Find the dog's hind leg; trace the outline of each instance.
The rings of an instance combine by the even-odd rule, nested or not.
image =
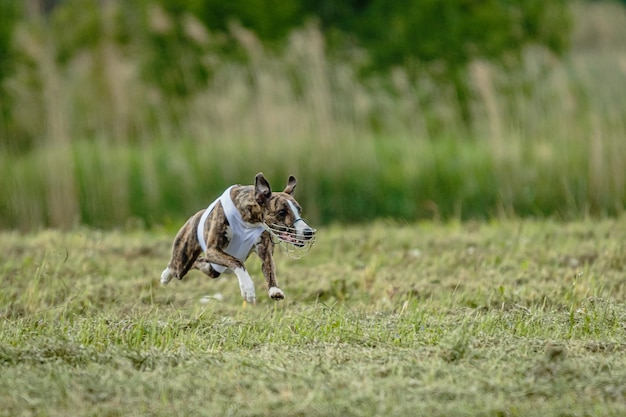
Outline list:
[[[166,285],[174,277],[181,280],[193,266],[196,260],[202,251],[196,237],[195,231],[201,215],[203,211],[200,211],[186,222],[184,226],[180,229],[175,238],[172,247],[172,256],[167,266],[163,271],[161,275],[160,281],[162,285]]]

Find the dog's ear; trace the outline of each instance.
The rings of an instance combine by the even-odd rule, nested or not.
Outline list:
[[[258,204],[263,205],[271,196],[272,191],[269,182],[265,178],[262,173],[258,173],[255,178],[255,198]]]
[[[293,192],[295,188],[297,183],[296,178],[292,175],[290,175],[288,179],[287,185],[283,192],[289,194],[289,195],[293,194]]]

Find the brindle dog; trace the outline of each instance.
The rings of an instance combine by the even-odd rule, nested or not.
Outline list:
[[[172,255],[167,267],[161,274],[161,282],[164,286],[174,277],[180,280],[193,268],[201,271],[213,278],[218,278],[222,272],[234,272],[238,279],[242,295],[245,301],[255,303],[255,286],[243,264],[252,251],[256,252],[262,261],[262,271],[267,283],[269,297],[275,300],[284,299],[284,293],[277,285],[273,255],[275,243],[270,229],[267,225],[272,225],[272,230],[293,230],[292,241],[303,243],[313,238],[314,230],[300,217],[301,207],[292,195],[297,184],[294,176],[289,176],[286,188],[281,192],[272,192],[269,183],[261,172],[255,176],[255,186],[232,186],[208,208],[198,212],[187,221],[176,235],[172,248]]]

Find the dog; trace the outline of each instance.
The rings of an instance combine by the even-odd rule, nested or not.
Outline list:
[[[274,300],[285,299],[285,294],[277,284],[273,254],[275,245],[282,242],[298,247],[310,247],[314,242],[316,231],[301,218],[301,207],[292,195],[297,183],[295,176],[289,176],[286,187],[282,192],[272,192],[270,184],[261,172],[255,176],[255,184],[248,186],[234,185],[230,187],[206,209],[199,211],[191,217],[187,221],[178,232],[173,242],[171,259],[161,275],[160,282],[164,286],[174,277],[180,280],[192,269],[198,269],[213,279],[225,272],[234,272],[238,279],[242,297],[247,303],[255,303],[256,299],[254,283],[244,265],[245,261],[254,250],[262,261],[262,271],[267,284],[269,297]]]

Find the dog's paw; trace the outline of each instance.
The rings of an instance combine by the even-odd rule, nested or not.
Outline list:
[[[270,298],[274,300],[280,300],[285,298],[285,296],[282,290],[277,287],[271,287],[268,292]]]
[[[250,293],[244,293],[243,289],[242,291],[242,296],[244,299],[244,301],[250,304],[255,304],[256,302],[256,297],[254,292]]]
[[[255,295],[255,286],[248,273],[245,268],[239,267],[241,268],[235,268],[233,272],[237,275],[242,296],[246,302],[254,304],[256,300]]]
[[[172,277],[169,267],[163,271],[161,275],[160,280],[161,285],[167,285],[170,281]]]
[[[254,286],[241,286],[241,294],[243,298],[246,302],[251,304],[255,304],[256,300],[255,290]]]

